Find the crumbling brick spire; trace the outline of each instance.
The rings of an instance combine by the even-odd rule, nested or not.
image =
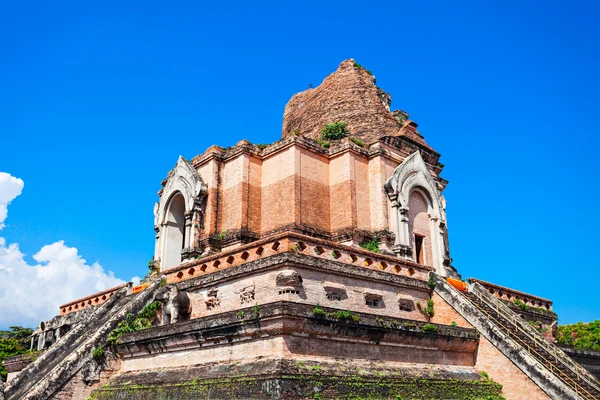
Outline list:
[[[320,132],[324,125],[339,121],[347,123],[350,131],[349,136],[359,138],[367,144],[386,136],[405,136],[425,147],[430,148],[416,129],[417,124],[412,121],[408,120],[408,114],[398,111],[390,112],[391,96],[376,85],[376,80],[372,73],[358,64],[352,58],[342,62],[336,71],[324,79],[320,86],[295,94],[285,107],[282,133],[283,137],[294,134],[299,134],[316,140],[322,137]]]

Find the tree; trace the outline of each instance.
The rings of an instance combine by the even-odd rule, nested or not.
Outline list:
[[[557,343],[575,347],[575,349],[600,351],[600,319],[589,323],[583,323],[579,322],[575,324],[559,326],[557,334]]]
[[[30,336],[34,333],[32,329],[19,326],[12,326],[7,330],[0,330],[0,379],[6,381],[7,372],[2,363],[6,358],[27,353],[30,346]]]

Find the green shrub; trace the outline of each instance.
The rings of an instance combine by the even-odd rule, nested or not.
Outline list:
[[[456,322],[454,321],[452,321],[450,322],[451,326],[455,327],[458,326]]]
[[[369,70],[368,70],[361,65],[361,64],[354,62],[353,66],[355,67],[353,68],[356,68],[360,70],[364,70],[370,75],[372,75],[372,72]]]
[[[118,324],[117,328],[110,332],[107,343],[111,345],[116,345],[123,334],[151,328],[156,317],[156,312],[162,307],[162,303],[158,301],[154,301],[147,305],[136,315],[129,313],[127,314],[125,319]]]
[[[363,147],[363,141],[361,139],[355,138],[351,138],[350,140],[354,143],[360,147]]]
[[[256,317],[259,317],[260,315],[260,309],[258,304],[257,303],[252,307],[252,311],[255,313]]]
[[[335,140],[339,140],[345,136],[350,132],[347,127],[347,123],[338,121],[334,122],[335,123],[325,125],[321,130],[321,139],[325,141]]]
[[[431,290],[434,290],[436,286],[436,283],[432,275],[430,275],[428,281],[428,285]]]
[[[100,346],[94,348],[92,351],[92,358],[97,361],[101,361],[104,357],[104,350],[102,345],[98,345]]]
[[[586,323],[579,322],[575,324],[565,325],[559,326],[557,331],[556,338],[558,343],[561,344],[574,347],[581,350],[587,350],[600,351],[600,319],[592,322]]]
[[[427,306],[423,307],[420,302],[417,302],[417,307],[425,317],[429,320],[434,316],[434,302],[432,299],[428,299],[427,302]]]
[[[437,326],[430,323],[428,323],[422,326],[422,330],[425,332],[432,333],[434,333],[438,331],[438,327]]]
[[[380,252],[379,245],[379,240],[376,238],[372,238],[369,242],[365,242],[360,244],[360,247],[372,252],[378,253]]]
[[[264,143],[263,143],[260,143],[256,144],[256,147],[261,150],[263,150],[269,145]]]
[[[221,240],[225,240],[223,239],[227,238],[228,233],[227,230],[224,230],[220,232],[217,236],[218,239]]]
[[[341,310],[334,314],[335,318],[339,320],[340,321],[348,323],[351,322],[357,323],[359,321],[360,317],[351,313],[350,311],[345,310]]]
[[[402,325],[403,328],[415,328],[417,325],[415,323],[409,322],[403,322]]]
[[[319,139],[318,138],[317,143],[320,145],[324,147],[329,148],[330,146],[330,142],[325,140]]]
[[[314,316],[318,318],[325,318],[326,314],[324,310],[321,308],[319,304],[316,304],[312,311],[313,315]]]

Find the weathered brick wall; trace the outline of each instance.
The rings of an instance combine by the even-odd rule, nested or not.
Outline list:
[[[435,315],[430,321],[434,323],[446,325],[451,325],[454,321],[459,327],[471,328],[472,326],[469,322],[464,319],[453,307],[444,300],[435,292],[432,297],[434,304]]]
[[[284,300],[308,304],[319,304],[323,306],[360,312],[375,313],[385,316],[421,321],[425,321],[425,317],[418,310],[414,302],[425,304],[428,298],[428,293],[424,290],[412,289],[395,285],[388,282],[366,281],[358,277],[354,277],[349,274],[344,276],[331,274],[326,271],[319,271],[296,267],[290,268],[282,266],[274,270],[250,273],[213,285],[195,288],[191,288],[187,291],[192,303],[192,318],[196,318],[236,310],[242,307],[249,307],[257,304],[261,305]],[[284,271],[296,271],[302,279],[302,285],[297,288],[299,293],[279,293],[282,288],[277,286],[277,276]],[[399,303],[399,298],[412,301],[412,311],[400,310]],[[367,305],[366,294],[378,296],[382,299],[377,306]],[[255,297],[250,301],[242,302],[241,294],[245,289],[253,291]],[[218,306],[212,306],[213,301],[206,303],[211,296],[217,299]],[[340,300],[327,295],[334,291],[340,295]]]
[[[329,231],[330,227],[330,219],[329,212],[330,208],[329,185],[329,160],[323,156],[302,148],[296,148],[299,158],[299,165],[296,170],[297,178],[300,182],[300,188],[299,217],[300,223],[305,224],[323,231]],[[277,218],[275,215],[270,218]]]
[[[503,385],[503,395],[509,400],[547,400],[551,398],[546,394],[518,368],[492,344],[488,340],[482,336],[480,340],[479,346],[477,354],[476,368],[487,373],[495,381]]]
[[[263,232],[273,230],[282,226],[296,222],[296,208],[299,207],[298,197],[299,185],[296,185],[296,148],[290,147],[283,151],[263,160],[262,175],[262,189],[261,216],[262,220],[261,224]]]
[[[356,222],[356,207],[354,165],[350,153],[345,153],[332,158],[329,165],[329,180],[330,186],[329,190],[330,202],[330,227],[333,232],[344,228],[355,226]]]

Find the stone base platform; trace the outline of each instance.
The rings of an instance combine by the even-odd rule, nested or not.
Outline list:
[[[178,399],[357,399],[482,399],[501,400],[501,385],[484,378],[472,368],[467,367],[390,363],[342,359],[338,360],[307,360],[257,359],[252,362],[208,364],[186,367],[127,372],[116,376],[92,394],[91,399],[100,400],[126,399],[130,400],[155,399],[171,400]]]
[[[441,325],[425,327],[425,323],[320,307],[317,313],[314,306],[283,301],[191,320],[172,325],[162,326],[124,335],[115,349],[121,361],[120,370],[92,393],[92,399],[275,399],[333,398],[340,399],[500,399],[501,385],[483,377],[473,366],[479,335],[472,329]]]

